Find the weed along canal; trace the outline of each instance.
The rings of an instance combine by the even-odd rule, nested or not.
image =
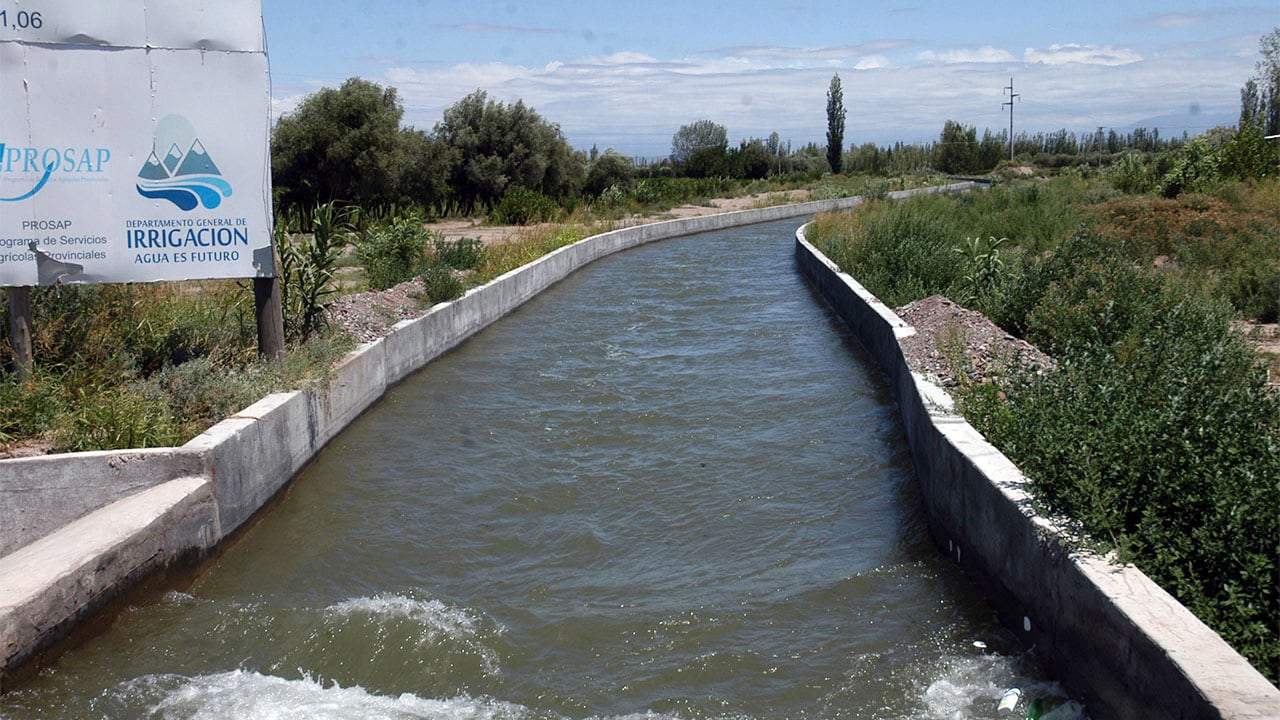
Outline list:
[[[896,409],[882,377],[793,267],[793,220],[668,240],[607,257],[581,270],[404,382],[330,444],[268,511],[183,585],[117,615],[106,628],[0,699],[0,718],[41,718],[990,718],[1006,688],[1019,686],[1023,697],[1060,700],[1060,691],[997,624],[978,591],[932,546]]]

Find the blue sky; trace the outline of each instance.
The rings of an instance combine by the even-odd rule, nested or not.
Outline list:
[[[664,156],[678,127],[703,118],[725,125],[731,142],[776,132],[797,147],[809,141],[825,144],[827,90],[832,74],[840,74],[847,112],[846,143],[936,140],[946,119],[996,131],[1009,125],[1004,90],[1012,78],[1018,97],[1014,118],[1016,131],[1159,128],[1162,135],[1194,134],[1237,118],[1240,88],[1254,72],[1259,37],[1280,24],[1278,2],[1095,1],[1059,2],[839,2],[824,0],[703,0],[628,2],[380,0],[334,3],[294,0],[262,0],[276,115],[292,110],[305,95],[355,75],[397,89],[405,108],[405,124],[430,131],[447,107],[477,88],[506,103],[521,99],[563,130],[575,148],[613,147],[627,155]]]

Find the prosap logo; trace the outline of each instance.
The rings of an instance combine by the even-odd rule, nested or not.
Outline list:
[[[0,175],[24,175],[36,178],[31,188],[14,196],[0,197],[0,202],[13,202],[28,199],[44,188],[55,172],[84,174],[88,173],[97,174],[103,173],[111,155],[110,150],[104,147],[90,148],[43,148],[12,145],[0,141]]]
[[[217,208],[224,197],[231,197],[233,187],[223,177],[196,134],[194,128],[186,118],[178,115],[168,115],[158,123],[155,131],[152,151],[138,174],[137,191],[143,197],[168,200],[183,211],[190,211],[201,205],[209,209]],[[164,153],[163,159],[157,155],[157,150]]]

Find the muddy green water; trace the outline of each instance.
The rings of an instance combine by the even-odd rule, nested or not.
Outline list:
[[[794,270],[793,220],[671,240],[606,258],[579,272],[405,382],[333,442],[275,505],[189,583],[117,616],[108,631],[67,653],[41,675],[0,699],[3,718],[988,718],[1006,686],[1020,685],[1027,697],[1061,695],[994,620],[979,594],[931,544],[893,399],[863,352]]]

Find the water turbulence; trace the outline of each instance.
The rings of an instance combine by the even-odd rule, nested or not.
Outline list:
[[[1005,687],[1060,705],[1061,693],[994,622],[982,598],[930,543],[895,406],[875,368],[793,269],[791,221],[670,240],[607,258],[579,272],[398,387],[329,446],[270,511],[181,589],[119,615],[111,627],[0,700],[3,718],[627,718],[992,718]]]

